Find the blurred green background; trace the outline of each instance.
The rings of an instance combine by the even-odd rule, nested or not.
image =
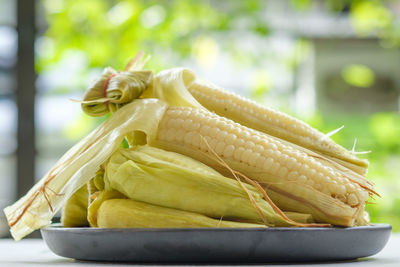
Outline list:
[[[69,102],[69,98],[81,99],[85,89],[101,72],[106,65],[120,70],[138,50],[143,50],[152,56],[146,67],[155,71],[178,66],[190,67],[200,76],[225,88],[302,119],[323,132],[327,133],[344,125],[343,129],[333,136],[334,140],[350,150],[356,141],[355,151],[371,162],[368,177],[376,183],[376,190],[383,196],[367,206],[372,222],[392,223],[394,231],[400,231],[400,35],[400,1],[357,0],[319,1],[315,0],[267,1],[256,0],[244,1],[170,1],[42,0],[36,2],[37,28],[35,47],[35,67],[38,74],[37,89],[36,146],[37,150],[36,177],[40,178],[65,150],[96,126],[100,120],[87,117],[79,109],[79,105]],[[11,202],[14,196],[3,199],[4,205]],[[12,2],[3,0],[3,6],[12,6]],[[1,134],[14,134],[12,130]],[[3,153],[3,160],[9,156]]]

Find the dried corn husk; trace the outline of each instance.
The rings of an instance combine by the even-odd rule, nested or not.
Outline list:
[[[140,71],[118,72],[111,68],[106,68],[100,78],[94,82],[94,84],[89,87],[81,103],[84,112],[91,116],[104,116],[110,112],[114,112],[125,104],[131,102],[139,97],[149,85],[152,79],[152,71]]]
[[[12,205],[4,209],[10,228],[11,233],[15,240],[19,240],[33,231],[51,223],[51,219],[55,214],[71,196],[74,192],[80,188],[91,179],[102,164],[108,159],[111,154],[119,148],[124,136],[133,131],[139,131],[145,133],[148,138],[153,138],[156,133],[159,121],[162,117],[167,106],[163,101],[152,99],[137,100],[123,107],[86,137],[68,151],[56,164],[27,194]]]

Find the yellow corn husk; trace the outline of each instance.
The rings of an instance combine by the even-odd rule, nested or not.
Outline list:
[[[312,216],[311,214],[301,213],[297,212],[293,212],[285,211],[284,214],[289,218],[294,221],[305,224],[310,224],[315,223],[315,221]]]
[[[192,71],[186,69],[180,68],[173,68],[175,69],[164,70],[154,77],[153,82],[151,87],[149,87],[145,93],[148,97],[152,97],[166,101],[170,106],[180,106],[193,107],[201,109],[205,109],[191,94],[188,89],[188,84],[191,84],[195,81],[196,77]]]
[[[99,169],[101,170],[97,171],[95,177],[93,179],[93,183],[97,190],[101,191],[104,190],[105,185],[104,182],[104,169]]]
[[[255,224],[213,219],[200,214],[174,209],[162,207],[128,199],[112,199],[104,201],[98,209],[97,214],[97,227],[104,228],[190,228],[207,227],[230,228],[265,228],[265,226],[261,224]]]
[[[96,173],[94,177],[87,183],[87,188],[89,201],[89,205],[95,200],[100,193],[102,191],[103,191],[105,186],[104,181],[104,169],[101,167]]]
[[[61,218],[61,222],[63,226],[68,227],[79,227],[88,226],[89,224],[87,220],[87,216],[88,200],[89,196],[86,184],[84,185],[71,196],[66,203],[62,211]]]
[[[130,149],[121,149],[112,155],[105,168],[106,172],[105,180],[106,188],[117,190],[131,199],[155,205],[203,214],[214,218],[241,219],[253,222],[262,223],[263,219],[250,200],[246,192],[236,181],[221,175],[205,165],[185,156],[175,153],[166,151],[148,146],[137,146]],[[277,214],[274,210],[263,198],[262,194],[251,185],[243,184],[270,225],[281,226],[297,225],[290,221]]]
[[[135,101],[126,105],[114,113],[112,117],[108,119],[91,133],[68,151],[55,165],[26,195],[10,206],[6,207],[4,211],[9,224],[11,233],[14,239],[18,240],[35,230],[45,226],[51,223],[51,219],[56,213],[71,196],[73,193],[85,184],[95,175],[99,168],[110,156],[115,151],[119,148],[124,137],[128,134],[136,131],[145,133],[148,139],[155,138],[159,122],[163,115],[167,106],[165,102],[154,99],[144,99]]]
[[[88,208],[87,215],[87,222],[88,220],[90,226],[93,227],[98,227],[97,222],[98,210],[104,201],[112,199],[123,199],[127,197],[123,195],[123,194],[115,190],[105,190],[101,191],[97,191],[99,192],[90,204]]]

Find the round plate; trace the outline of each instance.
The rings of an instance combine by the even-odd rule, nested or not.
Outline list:
[[[240,263],[249,262],[300,262],[349,260],[373,255],[381,251],[388,241],[391,231],[391,225],[378,224],[371,226],[340,228],[265,228],[242,229],[236,228],[181,228],[173,229],[155,228],[113,229],[89,228],[65,228],[58,226],[50,226],[41,230],[42,235],[49,248],[56,254],[65,257],[81,260],[100,261],[145,262],[218,262]]]

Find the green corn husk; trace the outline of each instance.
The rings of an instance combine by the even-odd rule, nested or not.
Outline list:
[[[208,227],[233,228],[265,228],[265,226],[261,224],[255,224],[236,222],[214,219],[208,217],[200,214],[168,208],[162,207],[128,199],[112,199],[104,201],[98,209],[97,214],[97,226],[101,228],[185,228]]]
[[[104,170],[102,169],[98,171],[93,179],[93,183],[97,190],[101,191],[104,190]]]
[[[150,84],[153,75],[152,71],[130,71],[118,72],[110,68],[106,68],[100,78],[94,82],[93,86],[90,86],[84,96],[83,101],[81,101],[81,105],[84,112],[91,116],[104,116],[110,112],[114,112],[123,105],[131,102],[142,94]],[[106,85],[106,81],[108,81],[108,85]],[[104,89],[105,85],[106,89]]]
[[[101,169],[97,171],[95,175],[87,184],[87,189],[89,197],[89,205],[93,202],[101,191],[104,190],[104,170],[103,168],[99,168]]]
[[[238,181],[223,176],[207,166],[188,157],[175,153],[148,146],[137,146],[130,149],[120,149],[112,155],[105,168],[106,172],[105,179],[106,188],[117,190],[131,199],[155,205],[197,213],[216,218],[235,219],[258,223],[263,223],[261,216],[253,205],[244,189],[239,185]],[[281,226],[290,226],[294,223],[284,219],[278,214],[273,209],[256,188],[247,184],[243,184],[255,201],[270,225]]]
[[[86,184],[84,185],[69,198],[64,207],[62,211],[61,218],[61,222],[63,226],[68,227],[81,227],[89,225],[87,217],[88,200],[89,196]]]

